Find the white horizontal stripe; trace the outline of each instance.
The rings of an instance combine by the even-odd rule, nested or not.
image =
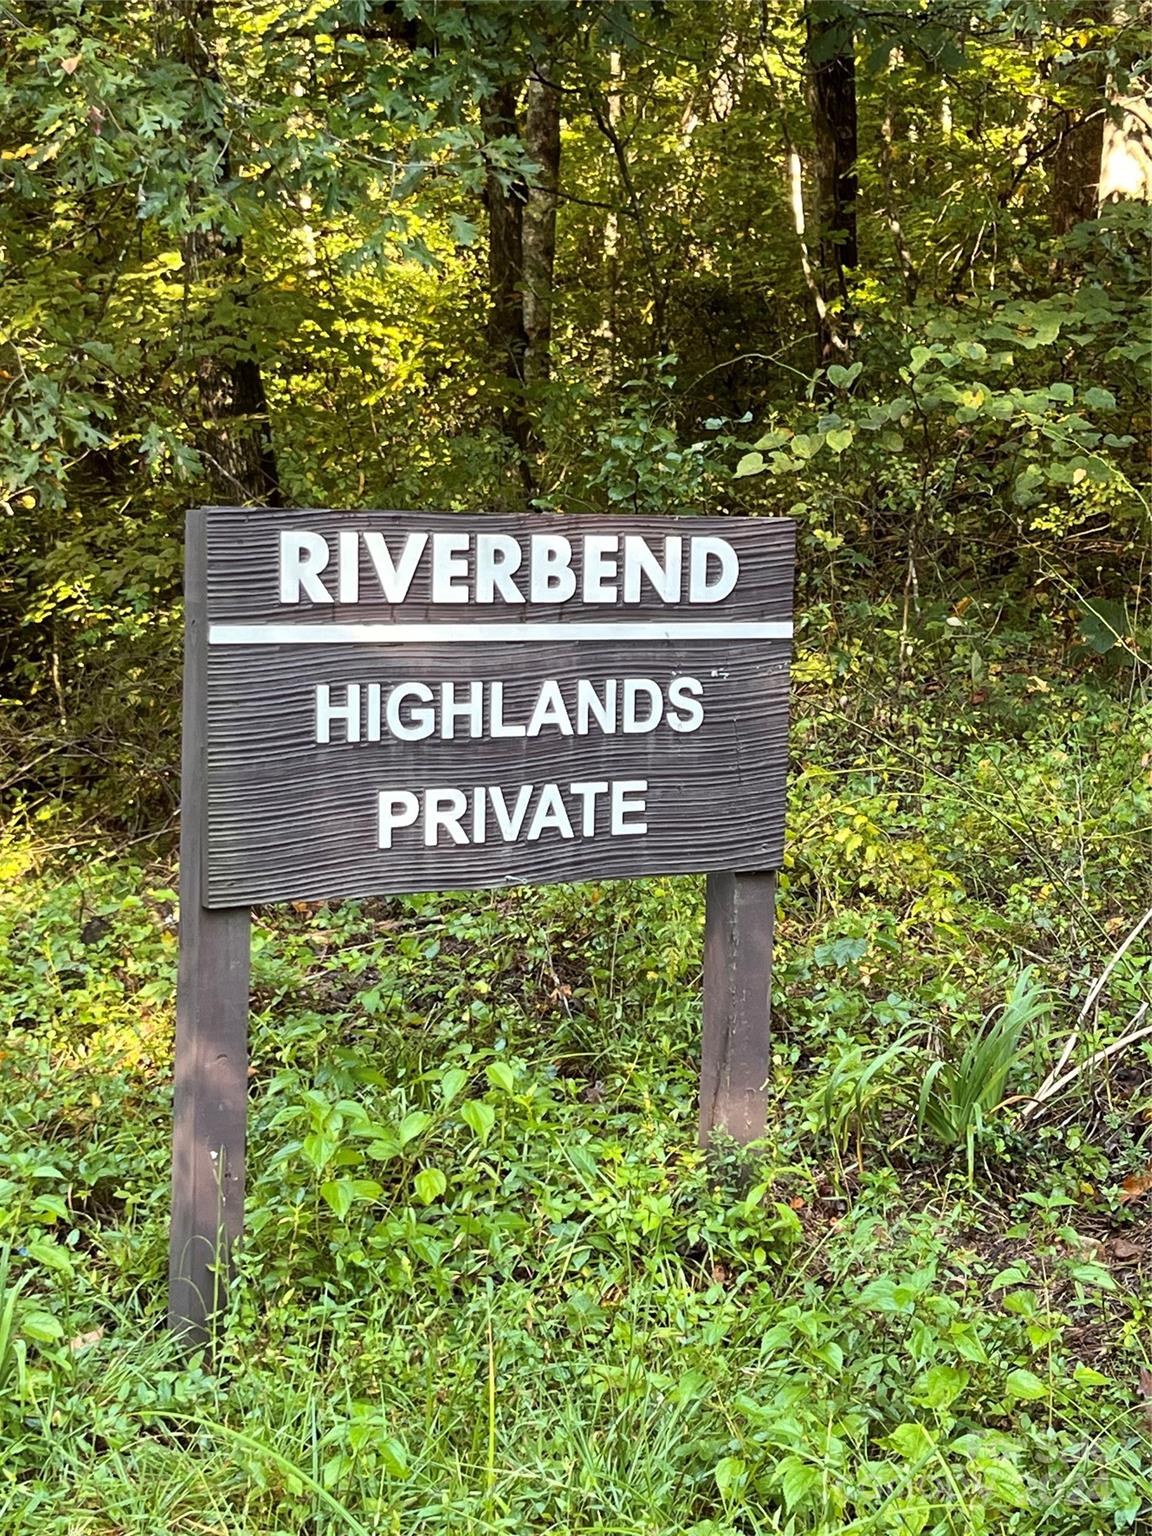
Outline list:
[[[467,623],[237,624],[215,623],[209,626],[210,645],[317,645],[371,643],[400,644],[425,643],[534,642],[701,640],[784,640],[793,637],[791,622],[729,621],[663,621],[655,620],[572,623],[538,622],[512,623]]]

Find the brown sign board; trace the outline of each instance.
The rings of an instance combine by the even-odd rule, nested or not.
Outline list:
[[[250,909],[258,903],[696,871],[707,873],[700,1115],[702,1143],[718,1129],[745,1143],[764,1133],[770,1060],[771,962],[776,870],[782,864],[794,531],[789,520],[522,516],[208,508],[189,513],[186,544],[179,969],[176,1030],[169,1314],[172,1327],[196,1344],[221,1310],[232,1252],[242,1233],[245,1182]]]
[[[782,857],[795,526],[785,519],[516,516],[211,508],[191,516],[192,537],[202,539],[206,591],[202,741],[204,796],[203,900],[206,907],[672,873],[776,869]]]

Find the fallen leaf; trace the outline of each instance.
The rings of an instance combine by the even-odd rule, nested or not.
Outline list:
[[[75,55],[61,60],[60,65],[61,69],[68,75],[72,75],[75,71],[81,62],[81,55]]]
[[[76,1336],[69,1341],[68,1347],[71,1351],[76,1352],[86,1349],[100,1342],[104,1335],[104,1330],[101,1326]]]
[[[1139,1199],[1152,1188],[1152,1168],[1148,1168],[1143,1173],[1130,1175],[1123,1180],[1118,1197],[1119,1203],[1131,1203]]]
[[[1078,1250],[1081,1257],[1089,1261],[1102,1262],[1106,1259],[1106,1249],[1104,1244],[1094,1237],[1070,1231],[1065,1245],[1074,1255]]]
[[[1113,1243],[1113,1254],[1116,1259],[1124,1261],[1137,1259],[1142,1256],[1143,1250],[1141,1246],[1126,1239],[1120,1238]]]

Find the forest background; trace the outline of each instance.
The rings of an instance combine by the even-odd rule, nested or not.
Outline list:
[[[0,792],[3,802],[0,1304],[0,1530],[17,1532],[628,1531],[1076,1532],[1149,1528],[1148,1171],[1152,777],[1148,595],[1150,19],[1144,7],[1079,0],[689,3],[26,0],[0,5],[0,491]],[[175,914],[183,510],[197,502],[416,508],[794,515],[801,531],[789,850],[781,891],[773,1129],[762,1148],[703,1157],[693,1143],[701,892],[685,879],[261,913],[254,960],[251,1222],[221,1362],[181,1364],[161,1334]]]

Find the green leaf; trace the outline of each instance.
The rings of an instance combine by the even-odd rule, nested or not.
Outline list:
[[[1109,390],[1094,386],[1081,393],[1082,405],[1092,409],[1107,410],[1115,410],[1117,405],[1115,397]]]
[[[460,1068],[450,1068],[443,1073],[440,1082],[440,1093],[445,1104],[449,1104],[455,1100],[466,1085],[468,1080],[468,1074]]]
[[[431,1116],[423,1111],[412,1111],[402,1120],[398,1128],[398,1137],[402,1148],[423,1132],[431,1122]]]
[[[894,1313],[909,1309],[912,1300],[907,1287],[898,1287],[890,1277],[880,1277],[866,1285],[857,1298],[857,1305],[872,1311],[883,1313]]]
[[[345,1178],[325,1182],[320,1188],[320,1193],[340,1221],[346,1217],[353,1204],[359,1201],[372,1201],[378,1198],[383,1192],[382,1186],[374,1180]]]
[[[1024,1368],[1019,1368],[1010,1372],[1006,1380],[1006,1389],[1012,1397],[1022,1400],[1038,1400],[1048,1396],[1048,1390],[1043,1381],[1033,1372]]]
[[[457,245],[470,246],[475,242],[478,227],[469,220],[454,212],[450,212],[449,216],[452,232],[452,238]]]
[[[1105,655],[1128,633],[1130,628],[1127,614],[1123,605],[1111,600],[1094,598],[1081,615],[1080,632],[1085,644],[1098,655]]]
[[[1013,489],[1013,497],[1018,505],[1030,505],[1039,499],[1038,491],[1045,481],[1044,470],[1038,465],[1032,463],[1016,477]]]
[[[1029,1280],[1027,1269],[1017,1264],[1009,1266],[999,1271],[993,1278],[989,1286],[989,1294],[993,1294],[997,1291],[1005,1288],[1027,1284]]]
[[[391,1477],[404,1478],[408,1471],[408,1458],[406,1448],[400,1440],[394,1437],[389,1437],[378,1443],[377,1448],[384,1469]]]
[[[834,453],[839,454],[846,450],[852,443],[854,436],[852,428],[835,428],[826,433],[825,439],[829,447]]]
[[[417,1195],[425,1205],[429,1205],[445,1193],[447,1186],[447,1178],[441,1170],[436,1168],[424,1168],[415,1176],[414,1187]]]
[[[726,1500],[733,1494],[742,1488],[747,1479],[747,1467],[742,1458],[735,1456],[725,1456],[717,1464],[714,1470],[716,1484],[722,1498]]]
[[[790,448],[793,455],[802,460],[810,460],[816,453],[821,445],[822,439],[817,436],[798,432],[790,441]]]
[[[829,380],[836,388],[847,388],[859,377],[863,366],[858,360],[849,367],[845,367],[839,364],[833,364],[828,367],[827,374]]]
[[[1116,1291],[1118,1287],[1113,1275],[1106,1267],[1100,1264],[1087,1262],[1071,1266],[1070,1273],[1073,1278],[1084,1284],[1108,1291]]]
[[[940,1364],[931,1367],[918,1379],[916,1386],[918,1399],[926,1407],[936,1410],[947,1408],[963,1391],[970,1379],[966,1370]]]
[[[42,1311],[30,1311],[21,1318],[21,1330],[29,1338],[37,1342],[50,1343],[63,1337],[63,1326],[52,1314]]]
[[[907,1461],[915,1463],[919,1462],[934,1451],[936,1444],[935,1438],[923,1424],[911,1421],[895,1426],[885,1441]]]
[[[734,472],[734,478],[742,478],[760,474],[766,465],[763,456],[760,452],[753,451],[744,454],[738,462]]]
[[[1072,404],[1075,396],[1071,385],[1062,382],[1051,385],[1048,390],[1048,395],[1051,400],[1059,403]]]
[[[775,1471],[786,1506],[790,1512],[816,1487],[820,1484],[821,1476],[819,1469],[795,1455],[790,1455],[782,1458]]]
[[[31,1208],[34,1217],[50,1217],[61,1222],[70,1223],[72,1219],[72,1215],[65,1200],[61,1196],[47,1193],[36,1196]]]
[[[487,1065],[486,1074],[491,1085],[496,1088],[508,1094],[513,1092],[515,1081],[515,1070],[509,1063],[498,1061]]]
[[[481,1100],[469,1100],[462,1107],[460,1113],[463,1120],[473,1131],[482,1143],[486,1142],[493,1128],[496,1116],[494,1108]]]
[[[65,1274],[72,1274],[74,1266],[71,1254],[58,1243],[41,1239],[29,1243],[27,1247],[28,1256],[33,1258],[38,1262]]]

